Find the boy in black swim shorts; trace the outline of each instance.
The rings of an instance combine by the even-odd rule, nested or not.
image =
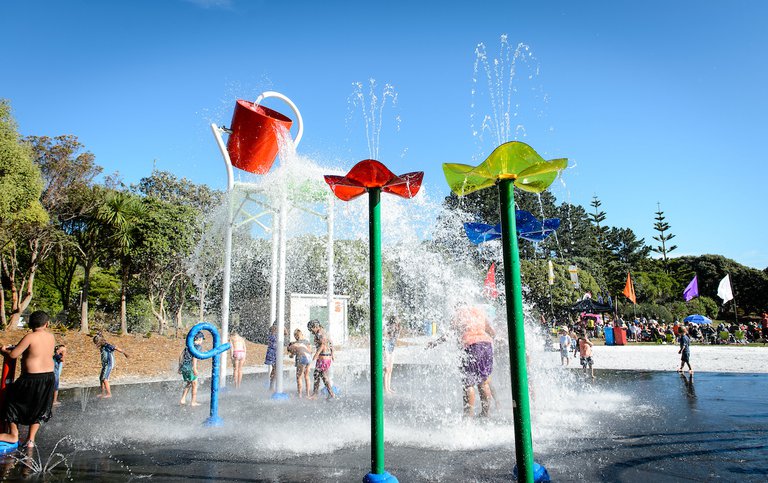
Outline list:
[[[17,444],[19,440],[19,425],[29,425],[27,447],[35,446],[35,437],[41,423],[50,419],[55,387],[54,362],[51,356],[56,344],[54,336],[47,331],[49,317],[43,310],[32,313],[27,326],[33,331],[24,336],[15,347],[3,346],[0,350],[5,357],[16,358],[21,357],[21,376],[7,388],[7,393],[0,412],[3,421],[8,424],[8,432],[0,434],[0,443]]]

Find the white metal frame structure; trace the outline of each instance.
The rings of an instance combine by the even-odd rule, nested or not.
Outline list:
[[[233,165],[222,136],[228,130],[211,123],[211,128],[224,161],[227,173],[228,215],[224,238],[224,261],[221,318],[222,344],[229,341],[229,330],[232,240],[232,230],[238,217],[243,214],[245,218],[236,225],[239,226],[253,222],[272,235],[270,295],[270,321],[277,323],[277,339],[278,355],[276,362],[275,394],[279,395],[283,394],[283,359],[285,312],[286,242],[287,238],[286,229],[288,211],[292,208],[289,202],[286,190],[281,190],[280,200],[274,200],[270,206],[250,195],[262,192],[260,188],[250,183],[235,182]],[[333,243],[334,221],[333,196],[328,196],[329,202],[326,215],[299,206],[295,207],[326,220],[328,231],[327,259],[329,323],[333,298],[334,275],[333,266],[334,252]],[[303,120],[298,108],[289,98],[278,92],[270,91],[262,93],[254,102],[255,106],[268,97],[276,97],[287,103],[297,116],[298,130],[294,143],[297,147],[303,135]],[[232,194],[236,187],[246,193],[245,197],[235,210]],[[226,384],[227,358],[223,357],[220,376],[222,386]],[[250,201],[264,211],[253,214],[246,210],[245,206]],[[259,218],[272,214],[272,227],[261,222]]]

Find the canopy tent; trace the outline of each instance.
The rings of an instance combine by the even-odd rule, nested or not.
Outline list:
[[[610,313],[614,311],[613,307],[608,305],[599,303],[591,298],[588,298],[581,300],[572,306],[571,310],[576,312],[599,313]]]

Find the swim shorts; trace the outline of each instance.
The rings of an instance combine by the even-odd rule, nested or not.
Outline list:
[[[493,347],[491,342],[479,342],[465,347],[462,359],[462,365],[463,383],[465,387],[474,386],[484,383],[493,371]]]
[[[590,357],[581,357],[580,360],[581,366],[586,368],[586,367],[594,365],[593,364],[593,360],[592,356],[588,356]]]
[[[189,368],[183,367],[181,371],[181,372],[184,382],[192,382],[196,380],[197,378],[192,368]]]
[[[317,359],[315,369],[317,371],[324,372],[330,369],[332,361],[332,359],[328,358],[326,359]]]
[[[53,372],[46,373],[22,374],[20,378],[8,386],[2,413],[3,421],[24,425],[29,425],[50,420],[55,386],[55,377]]]
[[[246,351],[244,350],[233,350],[232,353],[232,359],[235,360],[244,360],[246,357]]]

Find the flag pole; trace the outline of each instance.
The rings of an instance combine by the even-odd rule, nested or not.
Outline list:
[[[733,284],[732,279],[728,273],[729,278],[729,282],[731,287],[731,291],[733,296],[733,303],[735,322],[738,326],[738,320],[737,307],[735,293],[734,285]]]

